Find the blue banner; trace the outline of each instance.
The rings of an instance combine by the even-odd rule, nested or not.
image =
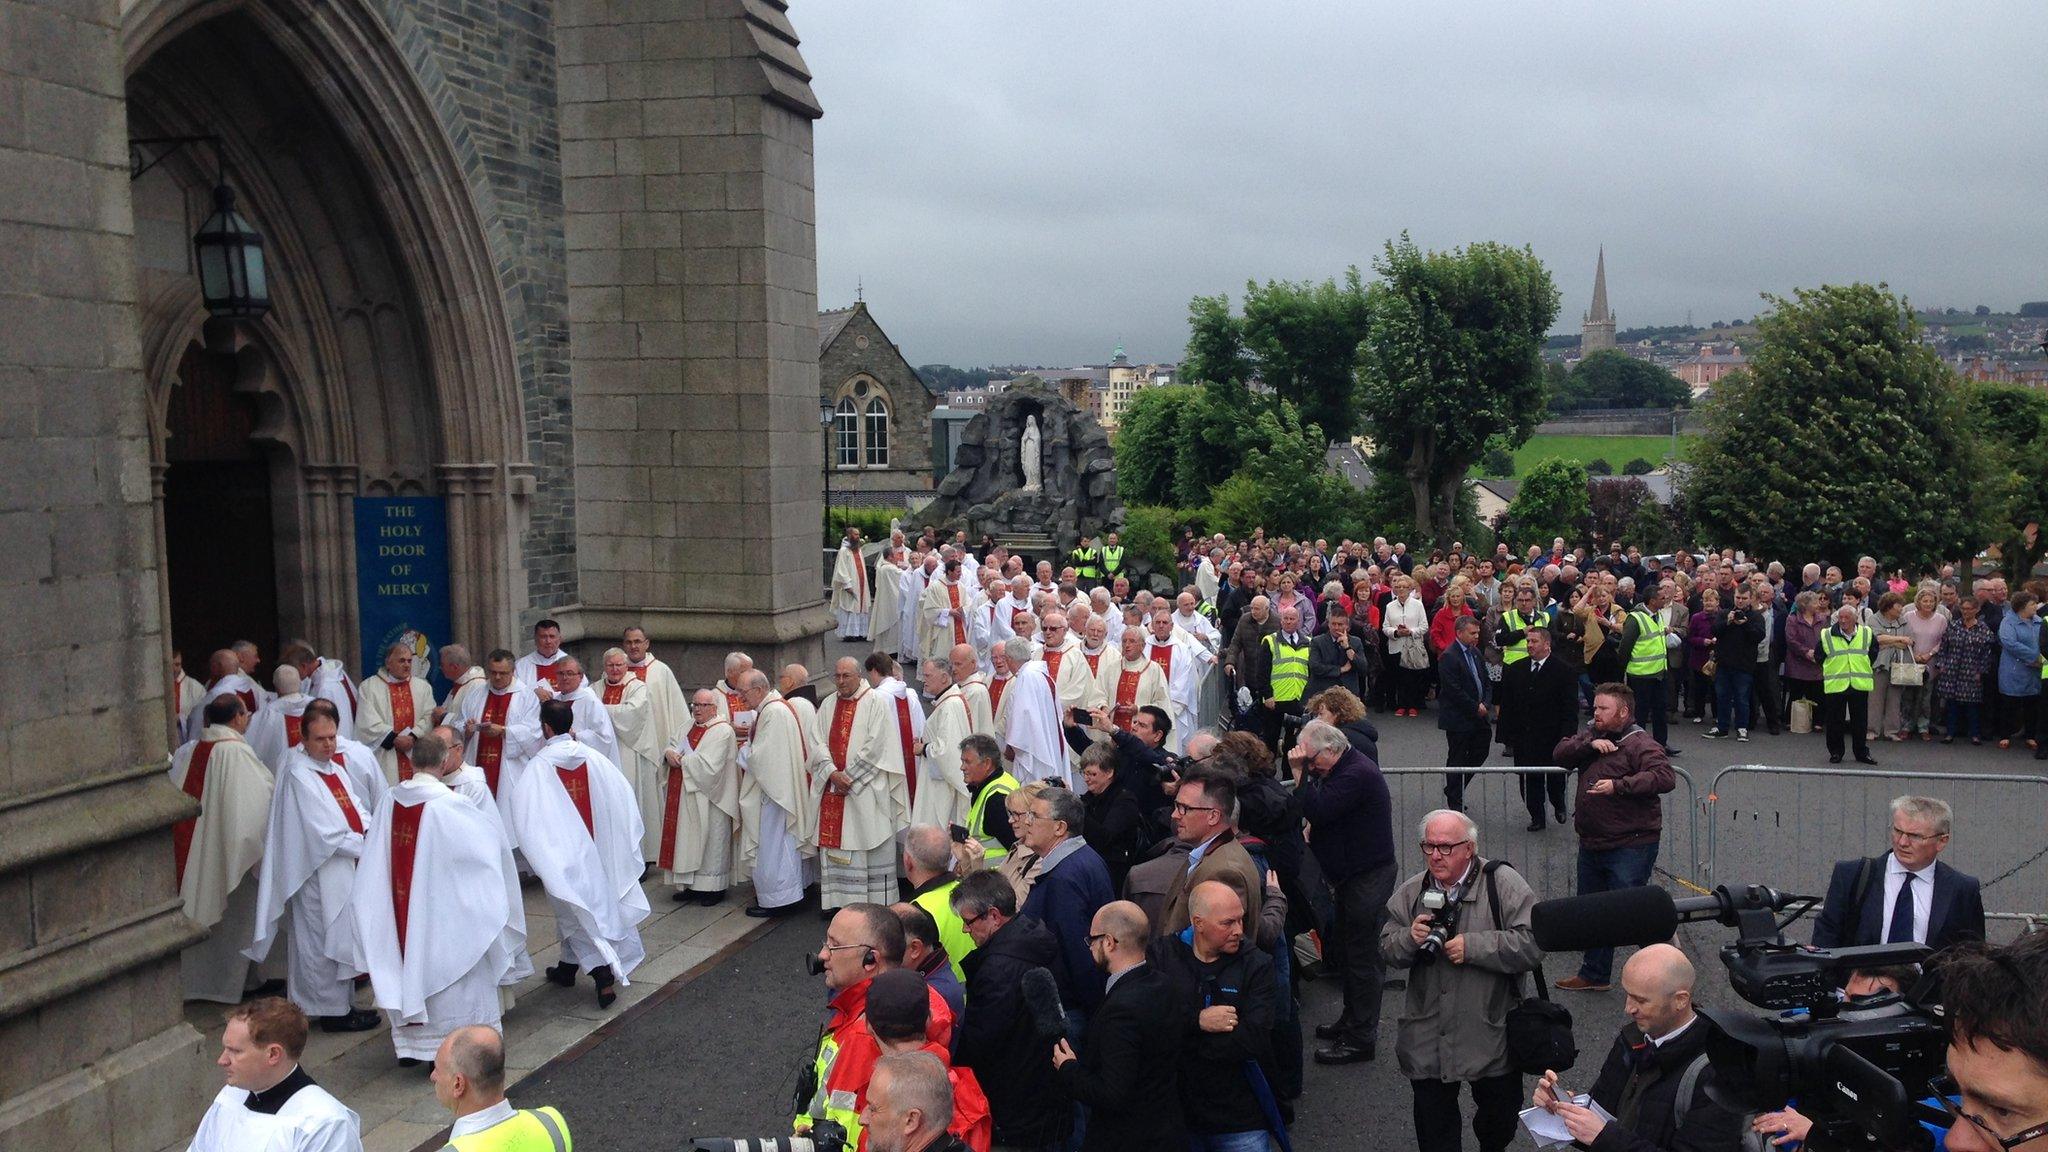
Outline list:
[[[450,570],[444,500],[437,497],[357,497],[354,502],[358,580],[358,607],[365,678],[381,667],[388,646],[403,639],[414,648],[414,676],[428,678],[439,698],[450,688],[434,654],[441,645],[451,642]]]

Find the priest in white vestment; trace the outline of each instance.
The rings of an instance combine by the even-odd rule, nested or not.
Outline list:
[[[1175,628],[1200,644],[1212,654],[1220,649],[1220,632],[1212,621],[1200,612],[1194,593],[1182,592],[1177,598],[1172,618]]]
[[[434,710],[434,725],[447,723],[449,717],[459,715],[467,698],[485,690],[488,676],[482,667],[474,664],[467,646],[458,644],[450,644],[440,647],[438,654],[441,672],[450,685],[449,691]]]
[[[170,773],[171,783],[200,804],[199,816],[173,825],[175,877],[187,917],[209,930],[209,937],[186,948],[180,958],[184,999],[238,1004],[248,989],[249,959],[241,954],[253,935],[260,883],[256,870],[262,856],[273,790],[273,775],[244,738],[251,722],[239,699],[229,694],[206,706],[201,718],[205,723],[195,739],[175,750]]]
[[[1017,669],[1004,701],[1007,714],[1000,740],[1011,763],[1011,772],[1022,783],[1056,778],[1072,786],[1063,721],[1051,675],[1042,660],[1025,658],[1030,654],[1030,642],[1018,637],[1006,642],[1003,652]]]
[[[215,1096],[189,1145],[188,1152],[362,1152],[359,1117],[313,1080],[299,1064],[308,1034],[307,1016],[287,1000],[266,996],[234,1007],[227,1014],[218,1064],[224,1069],[226,1084]]]
[[[386,648],[379,673],[362,681],[358,688],[358,709],[355,739],[374,750],[388,786],[409,778],[413,769],[409,754],[413,741],[430,731],[435,721],[433,691],[426,681],[412,677],[415,656],[409,642],[401,639]]]
[[[571,656],[564,656],[553,664],[553,697],[572,704],[575,720],[573,734],[575,739],[594,748],[616,767],[622,763],[617,737],[608,710],[585,677],[579,660]]]
[[[329,1031],[361,1031],[377,1026],[378,1014],[352,1008],[353,980],[363,970],[349,906],[367,824],[364,802],[345,771],[332,763],[338,736],[330,705],[315,701],[304,720],[302,748],[287,754],[285,772],[278,778],[260,872],[258,907],[253,939],[245,954],[258,962],[267,957],[289,918],[287,981],[290,999]]]
[[[623,984],[646,955],[637,926],[649,915],[649,905],[638,881],[642,871],[640,815],[628,782],[610,758],[571,735],[576,716],[569,701],[557,699],[541,704],[540,719],[545,742],[525,766],[512,805],[513,833],[529,866],[542,881],[560,931],[562,961],[546,971],[550,982],[572,987],[579,971],[591,975],[601,1008],[616,1000],[615,984]]]
[[[611,648],[603,656],[604,679],[597,691],[613,728],[619,754],[617,765],[630,782],[642,816],[644,861],[651,863],[657,858],[662,809],[661,794],[664,773],[662,765],[663,749],[653,717],[651,696],[645,684],[629,670],[629,659],[623,648]]]
[[[746,675],[754,666],[750,656],[743,652],[735,651],[727,654],[723,663],[724,675],[713,687],[720,697],[718,709],[719,717],[734,724],[736,737],[742,750],[747,746],[755,719],[753,707],[749,702],[744,689]]]
[[[893,707],[864,679],[861,664],[850,656],[837,661],[833,677],[836,690],[818,708],[814,739],[830,761],[813,774],[811,790],[819,809],[814,839],[819,854],[821,911],[833,911],[852,903],[892,904],[897,898],[896,807],[895,792],[903,766]]]
[[[1195,586],[1202,600],[1212,604],[1216,602],[1223,576],[1223,551],[1219,549],[1212,549],[1203,558],[1198,565],[1195,577]]]
[[[444,725],[436,728],[432,734],[446,750],[438,776],[444,785],[482,813],[510,851],[515,845],[499,800],[480,768],[466,761],[463,736],[454,728]],[[508,1012],[515,1002],[511,987],[533,973],[530,955],[522,949],[501,981],[501,1007]],[[505,652],[505,667],[509,670],[513,664],[513,654]],[[528,701],[533,699],[530,692],[520,692]],[[522,931],[524,911],[522,903],[521,911]],[[506,792],[508,798],[511,790],[508,785]],[[536,717],[536,747],[538,742]]]
[[[1082,645],[1069,629],[1067,615],[1056,611],[1047,614],[1043,621],[1044,638],[1040,658],[1046,665],[1056,687],[1061,716],[1066,717],[1071,709],[1090,711],[1099,706],[1093,670],[1080,653]]]
[[[927,587],[920,601],[920,612],[927,639],[921,654],[928,658],[945,658],[954,646],[966,644],[982,650],[986,642],[976,642],[986,634],[984,622],[976,618],[981,616],[978,590],[960,579],[958,559],[946,561],[942,576]]]
[[[356,700],[353,682],[341,661],[318,656],[312,646],[304,640],[295,640],[286,646],[280,661],[296,668],[300,675],[302,688],[309,696],[334,702],[340,717],[341,729],[344,733],[353,732],[355,725]]]
[[[986,680],[980,671],[975,652],[969,645],[959,645],[950,650],[947,662],[955,684],[959,687],[967,706],[971,725],[974,733],[995,736],[994,706]]]
[[[873,599],[865,561],[861,553],[860,529],[848,526],[836,557],[831,584],[832,607],[838,623],[838,638],[845,640],[867,640]]]
[[[274,775],[282,769],[284,752],[301,744],[301,728],[304,711],[314,698],[303,690],[303,681],[295,667],[287,663],[280,663],[273,676],[276,693],[251,719],[245,738],[258,757]]]
[[[515,670],[516,679],[531,689],[542,701],[551,698],[555,694],[554,681],[557,662],[569,658],[561,648],[561,627],[555,620],[545,619],[536,624],[533,630],[535,650],[518,658]]]
[[[1166,681],[1171,706],[1168,711],[1173,724],[1166,749],[1176,756],[1184,751],[1186,738],[1200,728],[1199,714],[1200,692],[1208,667],[1216,662],[1215,654],[1191,639],[1183,640],[1176,632],[1171,614],[1162,606],[1152,615],[1147,655],[1161,669]]]
[[[745,700],[754,717],[754,732],[742,757],[744,772],[741,788],[741,865],[752,869],[754,901],[744,913],[756,918],[784,915],[795,910],[803,898],[805,883],[804,857],[814,855],[812,836],[816,811],[810,795],[811,767],[818,754],[813,731],[815,711],[809,700],[791,700],[770,689],[766,673],[751,668],[741,676]]]
[[[1108,629],[1106,619],[1100,616],[1091,616],[1083,633],[1083,641],[1076,655],[1085,665],[1091,680],[1095,682],[1091,696],[1095,703],[1091,707],[1102,707],[1107,704],[1099,683],[1101,670],[1106,662],[1113,663],[1118,659],[1116,647],[1108,642]]]
[[[265,696],[254,681],[241,671],[241,664],[235,653],[229,649],[215,650],[209,661],[209,678],[207,687],[197,701],[187,701],[187,725],[194,730],[202,726],[199,711],[205,704],[222,695],[231,693],[239,697],[252,716],[260,710]]]
[[[916,748],[923,736],[926,714],[921,698],[901,677],[901,671],[893,657],[878,651],[869,655],[863,663],[865,676],[871,688],[883,695],[891,710],[891,722],[896,729],[897,745],[901,759],[901,776],[890,779],[896,807],[892,820],[899,829],[907,826],[917,784]]]
[[[1127,733],[1139,708],[1154,705],[1171,714],[1168,686],[1164,673],[1146,654],[1146,633],[1133,626],[1124,633],[1117,655],[1102,662],[1096,683],[1115,727]]]
[[[539,748],[542,739],[539,724],[539,700],[529,688],[516,679],[516,658],[508,649],[496,649],[486,657],[486,692],[465,701],[464,710],[450,720],[465,742],[465,759],[482,777],[488,792],[494,799],[507,831],[511,832],[510,805],[520,775],[529,757]]]
[[[167,678],[166,690],[178,730],[178,738],[180,742],[193,738],[194,734],[189,723],[192,708],[204,698],[205,686],[184,671],[182,655],[175,650],[171,653],[169,674]]]
[[[903,618],[903,580],[902,553],[900,547],[892,545],[879,554],[875,565],[870,623],[872,645],[877,650],[900,658]]]
[[[924,631],[918,609],[927,583],[927,575],[921,558],[912,558],[899,577],[900,586],[898,606],[899,620],[895,654],[902,658],[921,659],[924,648]]]
[[[735,821],[740,813],[739,749],[733,724],[718,717],[718,692],[702,688],[694,694],[691,706],[693,723],[675,736],[664,753],[667,776],[659,830],[657,866],[664,872],[676,902],[712,906],[721,902],[731,882]]]
[[[525,921],[517,871],[509,846],[493,818],[450,789],[440,777],[448,748],[430,733],[418,739],[415,775],[391,789],[368,828],[351,904],[355,930],[377,1008],[387,1013],[395,1053],[405,1066],[433,1059],[444,1037],[466,1025],[500,1026],[500,985],[525,953]]]
[[[948,663],[933,660],[924,662],[921,678],[925,692],[934,698],[934,703],[925,720],[918,744],[919,781],[911,802],[909,824],[964,824],[971,796],[961,767],[960,743],[973,733],[966,697],[955,683]]]
[[[628,657],[628,668],[648,689],[656,750],[666,749],[679,733],[691,726],[693,722],[688,701],[671,667],[651,654],[649,636],[640,626],[630,626],[623,630],[621,644]]]

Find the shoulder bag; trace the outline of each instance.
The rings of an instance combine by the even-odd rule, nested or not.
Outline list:
[[[1535,997],[1523,997],[1521,974],[1510,977],[1512,1002],[1506,1015],[1506,1039],[1510,1064],[1520,1073],[1539,1076],[1546,1071],[1566,1071],[1575,1065],[1577,1054],[1570,1010],[1548,998],[1546,981],[1540,960],[1533,974]],[[1493,876],[1496,870],[1508,864],[1504,860],[1489,860],[1483,867],[1487,895],[1496,929],[1506,928]]]

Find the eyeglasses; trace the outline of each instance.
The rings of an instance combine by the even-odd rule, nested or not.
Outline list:
[[[1943,838],[1944,834],[1924,834],[1911,832],[1894,826],[1892,830],[1893,839],[1912,844],[1918,844]]]
[[[973,916],[963,918],[961,922],[963,927],[970,927],[990,915],[993,909],[983,909],[983,911]]]
[[[1221,810],[1215,806],[1190,805],[1176,802],[1172,806],[1172,815],[1179,816],[1198,811],[1206,811],[1211,812]]]
[[[1438,843],[1425,841],[1420,844],[1420,848],[1426,855],[1435,856],[1448,856],[1461,846],[1471,843],[1470,839],[1447,843]]]
[[[1106,933],[1089,934],[1086,938],[1086,942],[1090,947],[1098,940],[1112,939],[1112,934]]]
[[[2008,1152],[2018,1146],[2048,1134],[2048,1121],[2028,1128],[2010,1137],[2000,1136],[1983,1118],[1962,1109],[1959,1103],[1960,1091],[1953,1078],[1943,1075],[1929,1081],[1928,1088],[1953,1120],[1967,1120],[1989,1139]]]

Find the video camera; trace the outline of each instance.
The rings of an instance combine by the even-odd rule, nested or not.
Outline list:
[[[1788,940],[1782,930],[1822,902],[1763,886],[1721,886],[1708,896],[1676,900],[1664,889],[1652,886],[1539,902],[1531,913],[1535,940],[1546,952],[1669,942],[1681,923],[1712,921],[1736,929],[1737,939],[1719,950],[1732,990],[1746,1002],[1777,1013],[1761,1017],[1732,1012],[1703,1013],[1718,1029],[1708,1048],[1712,1096],[1742,1112],[1778,1109],[1796,1097],[1798,1110],[1815,1121],[1806,1145],[1812,1148],[1876,1148],[1917,1152],[1933,1146],[1922,1119],[1947,1124],[1945,1112],[1916,1103],[1926,1084],[1944,1070],[1946,1030],[1925,998],[1930,985],[1924,980],[1904,997],[1846,1004],[1839,987],[1854,970],[1920,963],[1932,953],[1922,944],[1896,944],[1822,950]]]
[[[845,1128],[832,1120],[815,1119],[809,1136],[781,1136],[750,1138],[726,1138],[700,1137],[691,1139],[690,1147],[698,1152],[844,1152],[850,1145]]]

